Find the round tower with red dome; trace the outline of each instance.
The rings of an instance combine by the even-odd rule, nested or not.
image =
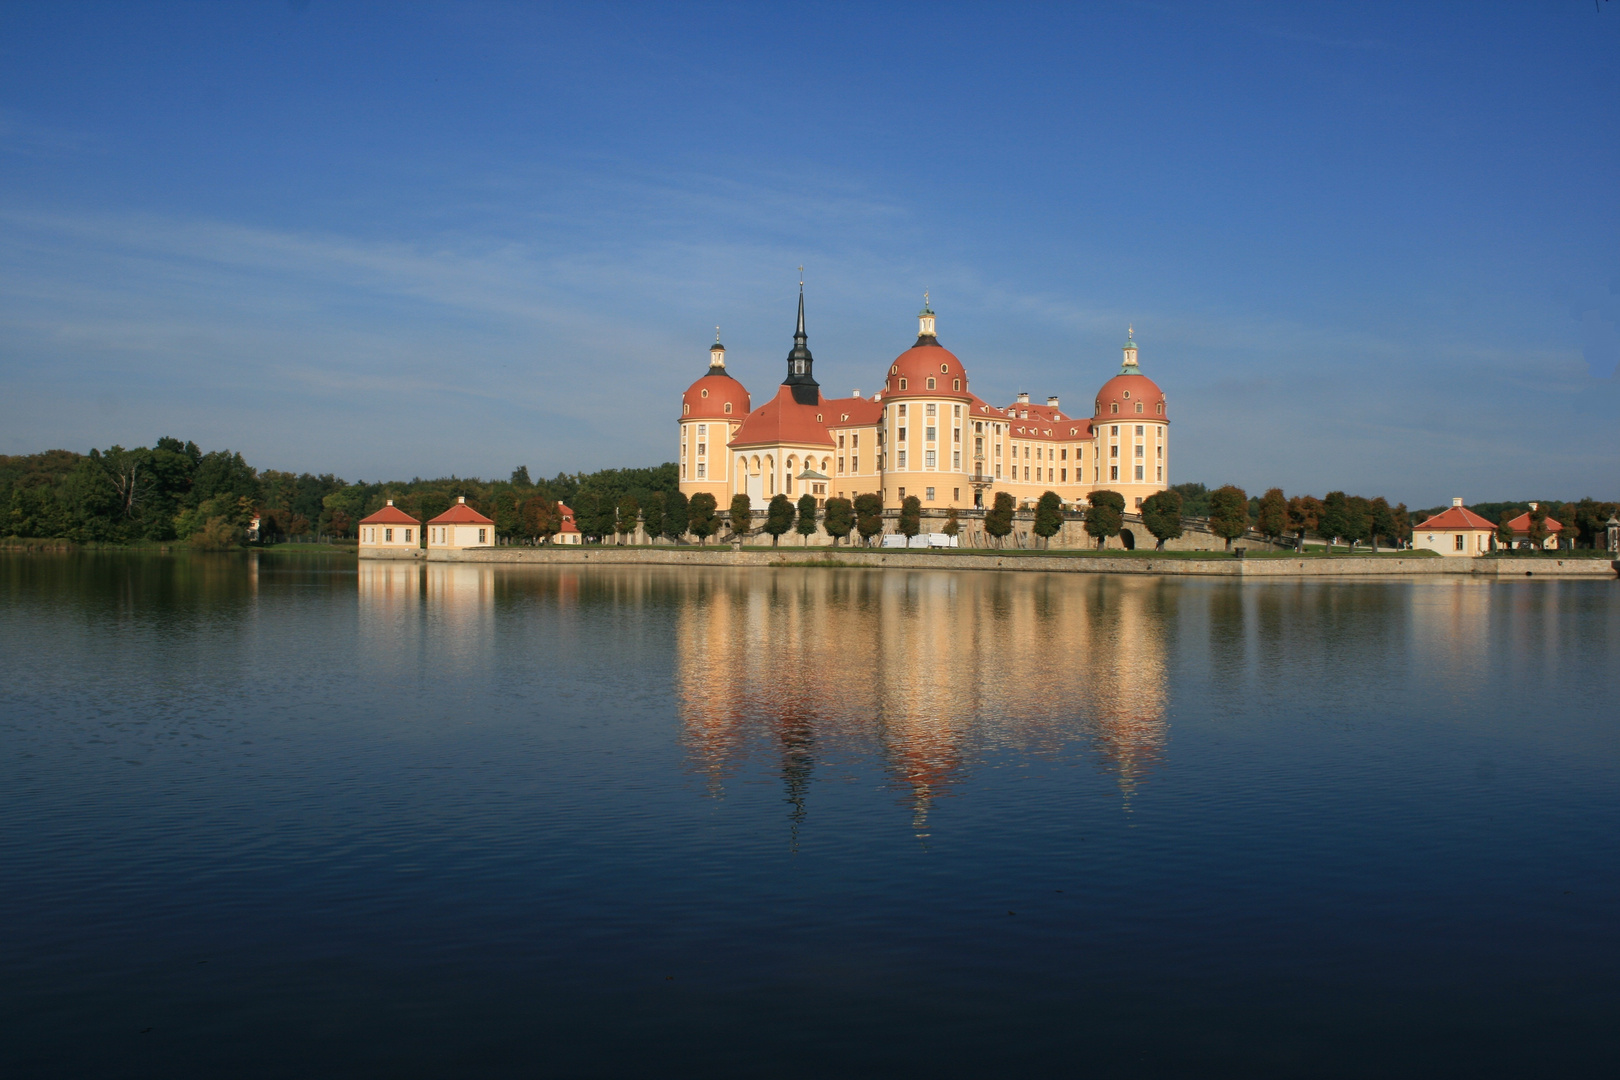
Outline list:
[[[1122,348],[1123,358],[1119,373],[1104,383],[1096,395],[1092,425],[1095,445],[1092,488],[1117,491],[1125,497],[1127,512],[1136,512],[1146,497],[1168,488],[1168,428],[1167,399],[1163,391],[1139,369],[1138,350],[1132,327]]]
[[[745,387],[726,371],[724,347],[717,328],[715,341],[710,350],[710,365],[707,372],[683,393],[681,410],[679,473],[682,490],[690,494],[706,490],[723,505],[729,497],[730,479],[728,473],[729,455],[725,451],[731,435],[748,415],[751,408],[751,398]]]

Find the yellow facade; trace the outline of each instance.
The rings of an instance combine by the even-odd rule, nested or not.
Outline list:
[[[1128,510],[1135,511],[1146,497],[1169,486],[1168,420],[1163,392],[1138,371],[1135,341],[1126,342],[1122,367],[1095,398],[1093,416],[1071,416],[1054,396],[1043,406],[1030,403],[1027,393],[1005,406],[992,406],[970,392],[966,371],[954,355],[937,346],[934,313],[926,308],[920,317],[918,344],[897,358],[874,396],[833,399],[796,397],[815,382],[795,373],[793,357],[786,386],[798,382],[793,402],[782,393],[746,417],[725,416],[717,424],[711,397],[721,389],[707,375],[686,392],[680,424],[681,490],[689,495],[706,490],[724,507],[735,493],[745,493],[756,508],[778,493],[803,494],[796,477],[807,467],[827,476],[826,495],[847,498],[875,490],[890,508],[915,495],[925,508],[992,506],[995,492],[1007,491],[1022,508],[1052,490],[1070,507],[1083,506],[1093,490],[1120,492]],[[768,425],[753,421],[773,409]],[[805,363],[801,298],[800,346]],[[799,437],[788,439],[777,433],[790,429]],[[718,453],[722,434],[732,441]]]

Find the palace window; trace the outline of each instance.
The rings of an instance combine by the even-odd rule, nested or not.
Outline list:
[[[843,475],[844,471],[845,460],[842,456],[837,459],[837,470],[839,475]]]
[[[932,426],[925,427],[925,441],[932,442],[936,441],[936,435],[937,429]]]
[[[905,403],[901,403],[899,407],[899,416],[903,418],[907,416],[907,411],[908,407]]]
[[[907,388],[907,379],[902,377],[899,381],[899,389],[904,392]]]
[[[926,380],[926,388],[931,390],[936,388],[936,380],[932,377],[928,377]]]
[[[723,407],[723,411],[728,414],[732,412],[732,402],[726,402]]]
[[[1139,510],[1141,509],[1144,499],[1139,496],[1135,498],[1135,508]]]
[[[858,474],[860,471],[859,456],[851,457],[851,472]]]
[[[1142,437],[1144,434],[1144,425],[1136,425],[1135,430],[1135,435],[1138,437]]]
[[[838,449],[844,449],[845,445],[845,436],[841,433],[838,438]]]
[[[700,457],[706,456],[706,443],[700,443],[697,444],[697,455]]]
[[[1144,411],[1144,407],[1142,402],[1138,401],[1135,405],[1135,412],[1138,414],[1142,414]]]
[[[928,449],[925,453],[925,469],[932,470],[936,468],[936,451]]]
[[[930,403],[925,406],[925,412],[926,416],[931,417],[937,416],[937,408],[934,403]]]
[[[904,449],[897,452],[897,469],[902,471],[906,469],[906,463],[907,453]]]
[[[1145,447],[1141,444],[1136,444],[1134,448],[1134,456],[1138,458],[1142,458],[1146,455],[1144,453]]]
[[[1117,414],[1119,410],[1117,402],[1110,402],[1110,414]]]
[[[998,458],[1002,457],[1002,445],[999,441],[994,444],[994,456]]]
[[[962,441],[962,429],[956,426],[953,430],[953,442],[959,445]]]
[[[906,497],[905,492],[906,488],[902,487],[897,488],[898,494],[898,498],[902,500]]]
[[[683,480],[687,478],[687,468],[685,463],[683,462],[681,466],[681,471],[680,475]]]
[[[953,463],[952,467],[954,471],[960,471],[962,467],[961,462],[961,452],[959,451],[953,451]]]
[[[1127,390],[1123,392],[1122,398],[1129,400],[1130,396],[1130,392]]]
[[[1119,429],[1118,425],[1112,425],[1110,429],[1110,434],[1117,437],[1119,434]]]
[[[1144,479],[1144,466],[1138,465],[1135,468],[1135,480],[1140,481]]]
[[[1163,459],[1164,455],[1164,447],[1161,443],[1157,447],[1157,452],[1156,456],[1161,460]]]
[[[1110,458],[1116,458],[1119,456],[1119,446],[1116,444],[1110,446]]]
[[[690,415],[690,404],[683,404],[683,415]]]
[[[859,433],[855,433],[851,435],[851,449],[858,449],[859,443]]]
[[[953,501],[960,501],[960,488],[953,488],[953,495],[952,497]]]
[[[1163,481],[1163,467],[1161,466],[1156,469],[1157,475],[1157,480],[1161,482]]]
[[[953,379],[953,389],[957,391],[961,391],[961,378]]]
[[[700,461],[697,465],[697,479],[703,479],[706,477],[706,464]]]
[[[1118,465],[1114,465],[1110,467],[1110,479],[1116,481],[1118,480]]]
[[[935,497],[935,487],[927,487],[925,490],[925,501],[934,501]]]
[[[1066,483],[1067,481],[1067,468],[1060,470],[1060,481]]]
[[[1060,449],[1059,455],[1061,460],[1067,460],[1067,447]]]
[[[907,439],[907,431],[906,427],[900,427],[898,430],[898,438],[901,443],[905,443]]]
[[[1157,405],[1157,412],[1160,416],[1164,414],[1164,405],[1162,402]]]
[[[1000,479],[1002,475],[1002,465],[998,462],[994,466],[995,472],[995,478]]]
[[[976,456],[982,456],[983,452],[983,437],[975,437],[975,447],[974,451]]]
[[[384,531],[385,535],[384,538],[386,542],[392,542],[393,538],[393,529],[387,527]]]

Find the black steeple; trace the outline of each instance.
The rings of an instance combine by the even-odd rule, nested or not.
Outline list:
[[[819,386],[812,374],[813,358],[807,344],[807,335],[805,327],[803,285],[801,279],[798,307],[798,316],[793,348],[787,359],[788,373],[783,385],[791,386],[794,400],[801,404],[814,405],[820,403]]]

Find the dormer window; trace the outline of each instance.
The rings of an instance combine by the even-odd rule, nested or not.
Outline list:
[[[1119,410],[1118,404],[1119,403],[1115,402],[1110,404],[1110,414],[1117,414]]]
[[[901,378],[899,381],[899,389],[902,391],[906,391],[908,384],[908,380],[905,378]]]
[[[1144,407],[1142,402],[1138,401],[1135,405],[1135,412],[1138,414],[1142,414],[1144,411]]]
[[[1160,416],[1164,414],[1164,405],[1162,402],[1157,405],[1157,412]]]
[[[732,412],[732,402],[726,402],[723,408],[724,412],[728,414]]]
[[[961,378],[953,379],[953,390],[960,391],[961,389]]]
[[[683,404],[683,415],[690,415],[690,404]]]

